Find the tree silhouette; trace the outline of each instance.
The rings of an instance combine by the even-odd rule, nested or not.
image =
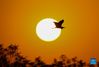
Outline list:
[[[0,44],[0,67],[85,67],[85,65],[88,67],[94,67],[94,65],[87,64],[89,65],[87,66],[86,62],[85,62],[82,60],[77,60],[77,57],[76,57],[69,59],[65,56],[67,55],[61,55],[59,60],[55,58],[53,61],[53,63],[48,65],[49,64],[47,64],[42,60],[41,56],[36,57],[34,62],[33,62],[30,60],[29,60],[25,57],[21,55],[18,51],[18,46],[16,45],[10,44],[12,45],[10,45],[6,48],[3,47],[3,44]],[[97,62],[97,67],[99,67],[99,62]]]
[[[69,58],[67,61],[67,67],[71,67],[72,65],[71,64],[71,60]]]
[[[75,58],[72,58],[73,65],[71,66],[76,67],[77,65],[77,57],[73,57]]]

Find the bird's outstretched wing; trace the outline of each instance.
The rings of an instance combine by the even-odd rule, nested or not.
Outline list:
[[[57,27],[58,25],[58,23],[56,22],[54,22]]]
[[[57,24],[57,22],[53,22],[56,24]]]
[[[60,22],[59,20],[59,25],[63,25],[61,24],[65,21],[63,20],[61,20]]]

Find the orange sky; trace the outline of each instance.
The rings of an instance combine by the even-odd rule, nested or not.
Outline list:
[[[44,60],[49,63],[51,62],[54,57],[58,58],[61,54],[65,54],[70,58],[76,56],[87,61],[89,60],[89,58],[94,56],[95,57],[99,60],[99,51],[98,53],[99,45],[99,0],[2,0],[0,3],[1,8],[0,13],[1,18],[0,23],[0,42],[4,44],[6,46],[12,43],[20,45],[19,46],[19,48],[22,54],[33,60],[34,60],[34,58],[38,56],[42,56],[43,60]],[[44,18],[53,18],[59,21],[59,20],[64,19],[65,21],[63,25],[65,27],[67,27],[62,30],[61,36],[56,40],[52,42],[45,42],[39,39],[37,36],[35,31],[37,23]]]

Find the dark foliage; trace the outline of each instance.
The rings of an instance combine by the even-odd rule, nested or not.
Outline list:
[[[61,55],[60,58],[60,60],[54,59],[52,64],[49,64],[49,65],[45,63],[44,64],[44,60],[43,62],[40,56],[34,59],[36,60],[33,62],[29,60],[23,56],[18,52],[18,46],[16,45],[10,44],[12,45],[10,45],[6,48],[5,49],[1,43],[0,46],[0,67],[96,67],[93,65],[85,64],[87,63],[82,60],[77,60],[77,57],[71,58],[73,59],[68,59],[65,55]],[[99,62],[97,62],[97,67],[99,67]]]

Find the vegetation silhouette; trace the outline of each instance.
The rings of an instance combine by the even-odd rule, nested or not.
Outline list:
[[[70,59],[65,56],[67,55],[61,55],[59,60],[58,61],[55,57],[54,59],[52,63],[53,64],[47,64],[42,60],[40,56],[36,57],[34,62],[33,62],[30,60],[29,60],[23,56],[18,52],[18,46],[16,45],[10,44],[12,45],[10,45],[6,48],[5,49],[1,43],[0,45],[0,67],[95,67],[95,65],[92,65],[88,64],[82,60],[78,60],[77,57],[72,58]],[[97,67],[99,67],[99,62],[97,62]]]

